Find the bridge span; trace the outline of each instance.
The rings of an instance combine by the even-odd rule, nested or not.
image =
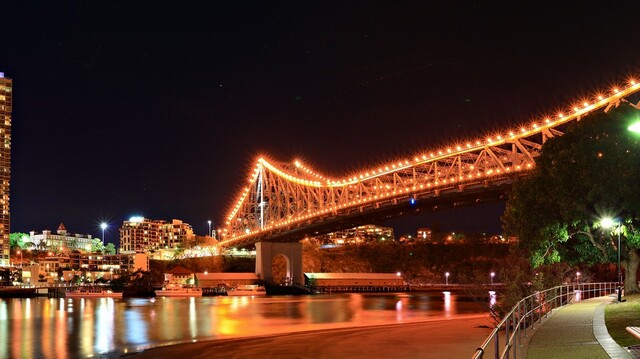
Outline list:
[[[628,101],[624,99],[640,90],[640,83],[630,80],[623,86],[616,86],[607,93],[598,94],[588,99],[582,99],[571,107],[527,124],[465,142],[453,143],[449,146],[424,152],[367,168],[340,178],[332,178],[317,171],[297,160],[290,163],[277,162],[265,157],[259,158],[226,218],[224,227],[220,232],[220,247],[257,245],[256,273],[268,282],[271,278],[271,261],[274,256],[281,254],[288,259],[288,275],[297,284],[303,284],[300,239],[307,237],[353,227],[376,220],[420,211],[503,199],[506,191],[512,183],[532,170],[545,142],[551,138],[563,135],[568,124],[599,110],[606,111]]]

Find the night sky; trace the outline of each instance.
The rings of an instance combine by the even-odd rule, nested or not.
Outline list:
[[[177,217],[193,225],[198,234],[206,233],[208,218],[219,224],[259,154],[285,162],[298,157],[319,171],[339,178],[355,170],[499,130],[537,118],[640,73],[638,1],[600,2],[517,1],[403,2],[306,2],[188,2],[171,1],[135,2],[44,2],[6,1],[1,4],[0,68],[14,83],[11,209],[12,231],[54,229],[63,221],[70,232],[100,234],[98,223],[106,219],[112,224],[106,238],[116,241],[120,222],[133,215],[170,220]],[[396,223],[397,234],[437,222],[446,230],[498,232],[504,203],[406,218]]]

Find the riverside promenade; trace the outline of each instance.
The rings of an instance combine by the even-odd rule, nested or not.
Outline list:
[[[151,348],[126,357],[157,359],[181,357],[200,358],[334,358],[348,357],[353,359],[424,358],[469,358],[491,331],[492,323],[486,315],[471,315],[464,318],[435,320],[421,322],[363,327],[335,328],[325,330],[276,334],[256,337],[203,341]],[[536,323],[534,331],[527,331],[529,335],[523,342],[523,347],[518,350],[518,358],[536,359],[613,358],[617,359],[640,358],[637,353],[631,353],[617,344],[608,334],[604,320],[604,307],[613,301],[613,297],[600,297],[577,302],[557,309],[540,323]],[[485,353],[484,358],[495,358],[491,345]]]
[[[619,359],[638,358],[638,356],[628,352],[625,348],[620,347],[609,335],[605,325],[604,314],[604,307],[613,301],[613,297],[600,297],[574,303],[558,309],[540,324],[538,324],[526,347],[526,359],[595,358],[612,358]]]

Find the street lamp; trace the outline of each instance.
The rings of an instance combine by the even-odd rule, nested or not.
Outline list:
[[[621,222],[615,222],[610,218],[608,217],[601,220],[601,226],[604,228],[613,228],[614,225],[617,225],[618,229],[618,234],[617,257],[617,270],[618,274],[617,278],[618,286],[618,302],[621,302],[622,278],[620,260],[620,242]]]
[[[103,247],[105,243],[104,238],[105,234],[105,230],[108,228],[108,224],[106,222],[102,222],[100,225],[100,227],[102,231],[102,241]]]
[[[18,250],[17,253],[18,254],[20,255],[20,267],[22,267],[22,251]]]
[[[451,273],[447,272],[445,274],[445,284],[448,285],[448,279],[450,274]]]
[[[576,272],[576,280],[579,285],[580,282],[580,277],[581,273],[580,272]]]
[[[208,225],[208,232],[207,236],[212,236],[211,227],[212,221],[210,220],[207,221]]]
[[[495,284],[494,283],[495,272],[491,272],[490,274],[491,280],[491,285]]]

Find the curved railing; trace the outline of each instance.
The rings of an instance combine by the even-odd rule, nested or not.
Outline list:
[[[576,301],[609,295],[617,292],[619,283],[611,282],[603,282],[601,283],[584,283],[563,285],[537,292],[520,300],[493,330],[481,346],[477,348],[472,358],[477,359],[483,358],[486,351],[492,351],[495,358],[516,358],[522,347],[522,337],[527,335],[527,330],[533,330],[536,323],[541,323],[542,318],[545,317],[555,309]]]

